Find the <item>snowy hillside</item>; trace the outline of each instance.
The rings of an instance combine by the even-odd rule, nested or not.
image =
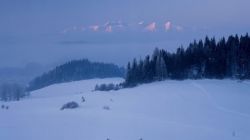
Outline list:
[[[134,88],[124,89],[118,91],[102,92],[100,91],[92,92],[94,85],[104,83],[119,83],[124,79],[110,78],[108,79],[95,79],[54,85],[32,92],[30,97],[17,102],[0,103],[9,106],[8,110],[4,109],[0,109],[0,140],[108,140],[138,140],[142,138],[144,140],[250,140],[250,81],[239,82],[232,80],[203,80],[165,81],[142,85]],[[81,106],[76,109],[72,109],[60,110],[62,105],[71,101],[76,101]],[[82,96],[87,100],[82,103],[81,100]],[[107,106],[111,109],[102,109]]]

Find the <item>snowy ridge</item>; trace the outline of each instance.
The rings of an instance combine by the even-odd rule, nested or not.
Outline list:
[[[0,139],[7,140],[45,140],[67,140],[71,139],[80,140],[115,140],[138,140],[141,138],[144,140],[164,140],[168,139],[175,140],[250,140],[250,94],[249,81],[238,82],[233,80],[190,80],[178,81],[170,80],[141,85],[137,87],[108,92],[92,91],[95,84],[108,83],[118,83],[124,80],[119,78],[109,78],[107,79],[96,79],[52,85],[48,87],[32,92],[30,97],[18,102],[0,103],[9,105],[11,109],[7,110],[0,109]],[[60,111],[60,108],[63,104],[70,101],[76,101],[81,106],[76,109]],[[82,95],[87,101],[82,104],[81,99]],[[104,106],[108,106],[110,110],[103,109]]]

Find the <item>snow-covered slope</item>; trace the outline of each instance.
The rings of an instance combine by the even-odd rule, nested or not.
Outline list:
[[[240,82],[229,80],[201,80],[167,81],[157,82],[150,84],[145,84],[138,87],[116,91],[104,92],[99,91],[95,93],[91,91],[97,83],[119,83],[123,79],[115,78],[109,79],[95,79],[54,85],[32,92],[30,97],[18,102],[0,103],[9,105],[9,110],[0,109],[0,140],[101,140],[131,140],[138,140],[141,138],[145,140],[250,140],[250,81]],[[70,101],[75,101],[80,104],[80,108],[69,110],[71,109],[61,111],[60,108],[63,104]],[[81,96],[83,95],[87,102],[81,103]],[[104,106],[109,106],[110,110],[103,109]]]

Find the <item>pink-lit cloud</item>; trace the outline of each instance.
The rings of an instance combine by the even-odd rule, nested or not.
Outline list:
[[[169,21],[164,24],[165,28],[165,31],[169,31],[170,30],[172,25],[170,21]]]
[[[92,31],[96,31],[95,32],[99,30],[99,26],[97,25],[92,25],[89,27]]]
[[[156,22],[154,22],[150,23],[149,25],[147,25],[145,29],[146,29],[146,30],[151,32],[156,31]]]
[[[107,32],[112,32],[112,25],[111,27],[110,25],[106,27],[105,30]]]

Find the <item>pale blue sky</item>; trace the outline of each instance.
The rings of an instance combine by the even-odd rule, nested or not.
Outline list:
[[[112,62],[123,65],[134,57],[143,57],[150,52],[156,47],[172,50],[182,44],[186,44],[192,40],[202,38],[206,35],[219,37],[220,36],[238,33],[243,34],[250,31],[250,20],[249,16],[250,10],[250,0],[0,0],[0,64],[2,67],[7,66],[20,66],[30,62],[36,62],[45,64],[77,58],[89,58],[90,60]],[[154,22],[156,30],[153,32],[147,32],[145,28]],[[107,26],[103,25],[108,22],[112,22],[112,33],[105,32]],[[166,22],[171,22],[171,29],[165,32],[164,25]],[[98,32],[91,31],[90,26],[98,25]],[[124,28],[118,28],[113,25],[119,23]],[[139,25],[142,20],[144,24]]]

